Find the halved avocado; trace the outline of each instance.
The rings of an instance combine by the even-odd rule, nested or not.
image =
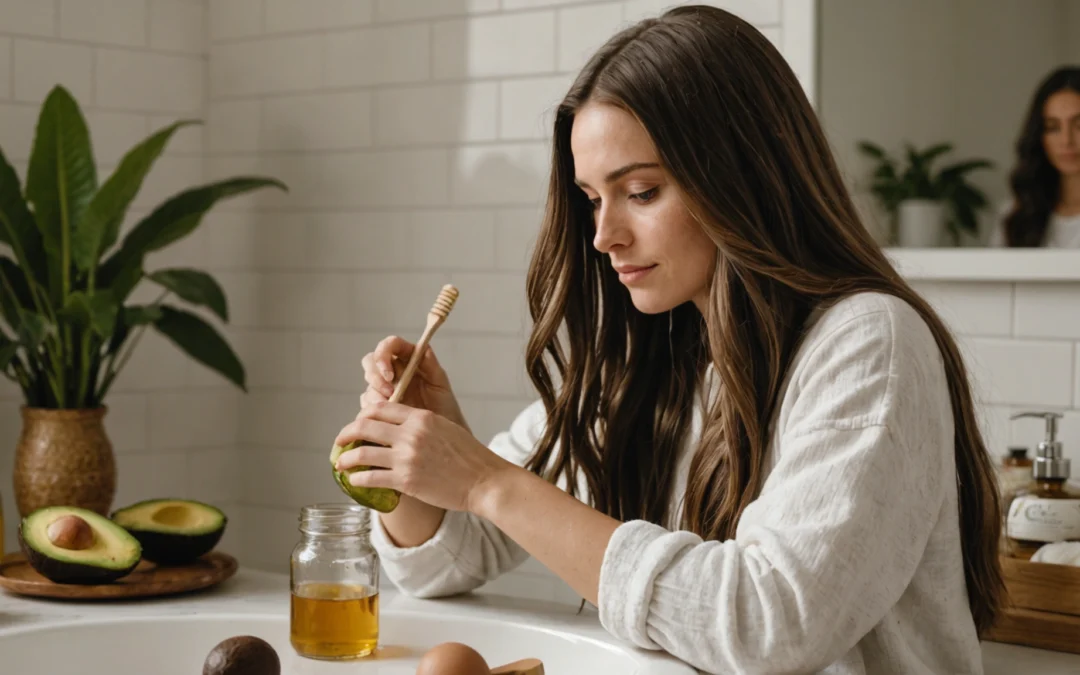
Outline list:
[[[333,445],[330,457],[330,462],[335,482],[352,499],[363,506],[385,513],[392,512],[397,506],[400,500],[400,492],[389,488],[369,488],[353,486],[349,481],[349,475],[357,471],[367,471],[369,467],[359,467],[343,471],[336,470],[336,463],[341,453],[354,448],[357,444],[353,442],[344,447]]]
[[[198,501],[181,499],[152,499],[138,502],[113,512],[111,519],[141,542],[144,558],[161,565],[180,565],[189,563],[212,550],[218,543],[226,528],[227,518],[219,508]]]
[[[30,565],[43,576],[56,583],[77,584],[97,584],[110,583],[132,572],[141,559],[141,546],[138,540],[122,528],[103,516],[89,510],[68,506],[51,506],[38,509],[23,518],[18,529],[18,542]]]

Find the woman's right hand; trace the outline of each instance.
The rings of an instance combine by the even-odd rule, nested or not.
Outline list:
[[[429,344],[404,395],[399,402],[412,407],[426,409],[469,429],[449,381],[447,374],[438,361],[433,349]],[[362,362],[367,388],[361,397],[361,413],[373,403],[389,400],[396,383],[402,374],[414,351],[415,345],[397,336],[389,336],[381,341],[374,350],[363,357]]]

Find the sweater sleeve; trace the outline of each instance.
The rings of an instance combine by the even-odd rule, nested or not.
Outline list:
[[[385,574],[401,591],[417,597],[428,598],[464,593],[475,589],[522,564],[529,556],[527,552],[489,521],[465,512],[447,511],[439,527],[431,539],[415,547],[398,547],[388,536],[377,513],[371,512],[372,524],[371,533],[372,543],[379,554]],[[541,401],[536,401],[518,415],[508,430],[498,433],[489,445],[490,449],[507,460],[521,466],[528,460],[540,435],[544,421],[544,409]]]
[[[707,672],[815,672],[836,661],[870,631],[899,599],[914,574],[943,504],[943,490],[952,483],[952,447],[943,443],[952,428],[944,373],[931,335],[914,312],[899,325],[893,310],[869,312],[849,319],[811,347],[784,398],[790,408],[782,414],[773,450],[779,456],[757,499],[743,511],[734,539],[708,542],[688,531],[673,532],[641,520],[622,524],[612,538],[603,558],[598,605],[602,624],[612,635],[646,649],[661,649]]]

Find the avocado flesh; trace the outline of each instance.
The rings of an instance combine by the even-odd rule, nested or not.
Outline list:
[[[352,499],[361,505],[383,513],[392,512],[398,505],[400,498],[400,492],[387,488],[369,488],[353,486],[349,481],[349,477],[353,472],[369,470],[370,467],[363,466],[343,471],[339,471],[335,468],[338,458],[342,452],[355,448],[358,444],[353,442],[343,447],[334,444],[330,456],[330,461],[335,481],[342,490]]]
[[[136,538],[142,546],[144,558],[160,565],[180,565],[190,563],[212,550],[219,543],[227,524],[227,517],[219,508],[198,501],[177,499],[156,499],[139,502],[118,510],[111,515],[112,520]]]
[[[19,544],[30,565],[43,576],[56,583],[79,584],[83,585],[110,583],[132,572],[141,560],[141,545],[137,539],[108,519],[92,511],[70,506],[53,506],[39,509],[29,514],[21,521],[18,531]],[[93,545],[81,550],[70,550],[54,545],[48,535],[48,526],[59,518],[68,515],[78,516],[88,524],[94,533]]]

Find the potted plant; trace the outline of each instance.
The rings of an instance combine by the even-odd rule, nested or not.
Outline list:
[[[263,187],[286,187],[271,177],[237,177],[186,189],[165,200],[120,237],[121,225],[136,194],[175,131],[199,120],[180,120],[156,132],[128,151],[108,178],[99,184],[89,131],[79,105],[65,88],[58,86],[50,91],[40,110],[24,187],[0,148],[0,315],[0,372],[18,384],[24,400],[14,473],[16,503],[22,516],[45,505],[67,504],[107,514],[115,492],[116,474],[111,444],[103,427],[107,395],[145,330],[152,327],[193,358],[246,391],[244,366],[221,333],[192,309],[208,312],[228,322],[228,307],[222,288],[208,273],[191,268],[145,270],[145,257],[191,234],[215,202]],[[152,303],[131,302],[132,291],[141,284],[152,284],[162,291]]]
[[[896,243],[904,247],[933,247],[941,245],[943,234],[948,233],[954,245],[959,243],[961,232],[978,235],[977,212],[988,204],[985,194],[968,181],[968,175],[975,170],[992,167],[993,163],[985,159],[973,159],[948,165],[935,172],[932,165],[937,158],[952,151],[954,147],[948,143],[940,143],[921,151],[905,142],[905,164],[894,158],[880,146],[868,141],[858,142],[860,152],[876,161],[870,189],[894,223]]]

